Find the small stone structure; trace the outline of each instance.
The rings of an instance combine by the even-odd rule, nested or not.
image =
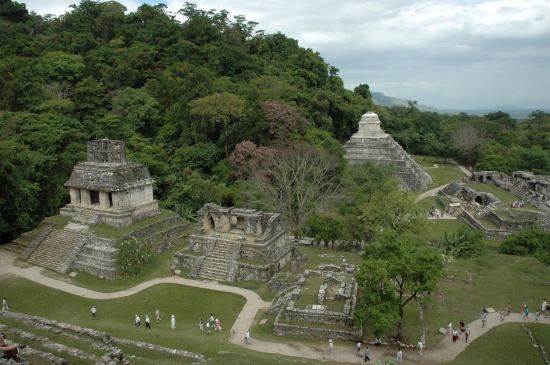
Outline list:
[[[272,306],[266,310],[266,314],[276,315],[273,331],[274,335],[297,337],[320,338],[329,338],[343,340],[363,340],[363,330],[355,326],[353,317],[357,298],[358,287],[353,275],[357,269],[352,265],[347,264],[337,265],[329,265],[320,265],[317,270],[306,270],[303,276],[298,277],[294,282],[282,287],[276,295]],[[310,276],[325,276],[325,281],[318,290],[317,303],[309,303],[304,310],[295,307],[295,301],[299,299],[299,294]],[[329,301],[339,301],[344,303],[343,311],[331,311],[326,309]],[[329,286],[338,290],[331,290],[332,297],[327,298]],[[329,325],[328,327],[320,328],[314,324],[322,324]],[[285,321],[281,321],[283,317]]]
[[[197,222],[194,234],[190,235],[190,245],[174,255],[174,261],[179,266],[191,269],[190,277],[201,277],[214,280],[226,281],[257,280],[267,282],[287,264],[295,259],[301,262],[307,259],[298,250],[292,242],[286,240],[286,230],[283,229],[280,214],[258,211],[254,209],[227,208],[211,203],[202,207],[197,213]]]
[[[380,127],[380,121],[377,114],[369,112],[362,116],[361,120],[358,124],[358,132],[354,134],[344,146],[346,153],[345,158],[351,163],[360,163],[363,161],[370,161],[386,163],[393,163],[395,166],[395,177],[402,180],[401,188],[405,190],[419,191],[427,189],[427,185],[434,182],[428,173],[406,153],[403,149],[390,135],[383,132]]]
[[[74,221],[90,225],[101,223],[120,228],[128,227],[135,222],[160,214],[157,201],[153,199],[153,181],[144,165],[126,160],[124,148],[125,144],[121,141],[104,139],[102,140],[88,141],[88,160],[75,166],[69,180],[65,184],[70,190],[71,203],[60,209],[60,214],[73,217]]]

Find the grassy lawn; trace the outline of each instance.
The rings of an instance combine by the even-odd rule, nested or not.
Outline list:
[[[326,249],[318,248],[317,246],[313,247],[308,245],[299,245],[299,250],[304,253],[307,254],[310,261],[306,266],[305,269],[316,270],[320,264],[334,264],[339,265],[345,262],[354,265],[359,265],[362,260],[361,256],[353,252],[348,252]]]
[[[432,178],[435,182],[426,186],[428,190],[430,190],[449,183],[467,176],[455,165],[450,163],[446,164],[442,163],[443,159],[431,156],[423,156],[413,155],[414,160],[421,165]],[[438,164],[438,167],[434,167],[434,164]],[[418,192],[419,195],[422,192]]]
[[[165,210],[161,210],[161,214],[150,218],[144,221],[135,223],[128,227],[121,229],[111,226],[103,224],[96,225],[91,227],[91,231],[96,235],[101,237],[110,238],[118,238],[125,234],[144,227],[159,220],[179,215],[173,211]]]
[[[493,365],[510,364],[533,365],[541,365],[545,364],[539,349],[534,347],[530,339],[519,323],[509,323],[493,328],[480,338],[468,345],[467,350],[463,352],[453,361],[447,364],[454,365],[470,364],[477,365]],[[548,327],[543,331],[547,339],[550,334],[550,330],[549,326],[538,325],[537,327]]]
[[[473,272],[473,284],[465,284],[453,282],[441,281],[437,292],[432,294],[437,306],[424,312],[425,320],[428,329],[427,334],[428,346],[432,346],[445,337],[436,331],[441,327],[445,327],[447,322],[457,323],[462,320],[469,323],[478,318],[483,307],[491,307],[497,310],[505,307],[509,301],[512,306],[512,311],[517,312],[523,300],[534,310],[539,307],[545,292],[550,288],[550,269],[533,258],[527,258],[497,254],[490,254],[481,258],[447,263],[446,268],[454,271],[455,276],[466,276],[467,272]],[[409,336],[414,343],[421,334],[421,324],[418,307],[415,303],[411,303],[405,309],[405,334]]]
[[[439,219],[430,220],[429,228],[419,235],[419,236],[431,242],[437,241],[439,239],[444,237],[445,232],[450,231],[456,231],[463,226],[469,226],[460,218],[458,219]]]
[[[489,184],[466,184],[464,185],[476,191],[490,193],[494,195],[502,202],[503,206],[508,207],[510,206],[510,204],[519,199],[519,198],[505,190],[495,185]],[[512,213],[521,213],[525,214],[534,213],[545,213],[540,210],[534,206],[526,202],[525,203],[525,207],[521,209],[514,209]]]

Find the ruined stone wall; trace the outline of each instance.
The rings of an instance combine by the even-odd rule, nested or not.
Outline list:
[[[305,325],[297,325],[282,323],[278,322],[282,312],[275,317],[273,332],[274,335],[296,337],[313,338],[332,339],[348,341],[359,341],[363,339],[363,330],[356,328],[351,328],[333,329],[309,327]]]
[[[246,281],[255,280],[263,282],[269,281],[275,272],[272,264],[268,264],[263,266],[254,265],[240,262],[238,270],[234,280],[239,281]]]
[[[523,230],[527,229],[535,223],[532,221],[514,221],[506,220],[502,218],[495,213],[491,212],[487,214],[487,218],[493,223],[503,230],[514,232],[519,232]]]

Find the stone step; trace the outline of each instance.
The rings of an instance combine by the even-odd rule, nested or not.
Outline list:
[[[56,271],[72,250],[78,240],[81,236],[74,231],[66,230],[57,230],[53,229],[31,254],[27,261],[35,265],[48,268]]]

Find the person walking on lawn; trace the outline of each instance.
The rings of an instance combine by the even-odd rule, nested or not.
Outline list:
[[[145,315],[145,319],[146,327],[147,328],[151,329],[150,323],[150,319],[148,315]]]
[[[158,308],[156,308],[155,314],[156,322],[162,321],[161,320],[160,315],[160,312]]]
[[[95,306],[94,305],[91,309],[92,316],[92,320],[98,320],[97,311]]]
[[[171,315],[171,329],[174,330],[176,329],[176,326],[175,315]]]
[[[141,325],[140,318],[136,313],[135,318],[135,323],[134,327],[138,327],[138,326],[140,327]]]

